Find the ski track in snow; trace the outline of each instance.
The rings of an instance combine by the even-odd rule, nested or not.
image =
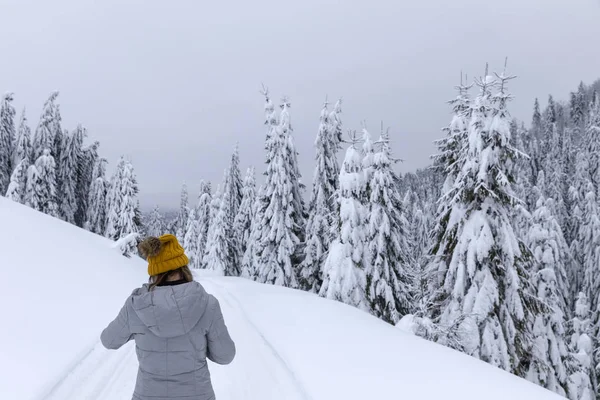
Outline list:
[[[237,354],[232,364],[225,366],[209,364],[217,399],[222,400],[261,399],[312,400],[286,362],[251,320],[244,310],[239,300],[225,287],[208,278],[203,278],[202,282],[208,292],[216,296],[220,301],[227,325],[236,344]],[[106,350],[99,341],[95,346],[76,363],[73,369],[55,383],[51,390],[38,400],[130,400],[134,389],[138,365],[134,343],[129,343],[118,351]]]

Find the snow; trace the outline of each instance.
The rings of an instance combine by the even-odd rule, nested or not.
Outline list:
[[[210,365],[217,396],[220,400],[266,399],[315,400],[378,398],[385,399],[409,398],[457,400],[560,399],[557,395],[468,356],[408,334],[357,309],[307,293],[287,288],[260,284],[240,278],[209,276],[202,271],[196,278],[220,300],[225,319],[238,348],[237,357],[230,366]],[[117,351],[107,351],[99,345],[99,333],[116,314],[128,294],[147,279],[145,262],[138,258],[125,258],[111,248],[113,242],[0,197],[0,218],[3,222],[0,240],[8,251],[4,253],[5,276],[15,275],[19,281],[5,285],[0,294],[4,317],[1,331],[0,398],[26,400],[131,400],[137,366],[133,343]]]

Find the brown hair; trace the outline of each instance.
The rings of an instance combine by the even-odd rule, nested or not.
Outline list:
[[[193,276],[188,266],[184,266],[177,269],[169,271],[150,277],[149,282],[150,283],[149,290],[153,290],[156,286],[160,286],[162,284],[167,281],[174,275],[179,274],[181,278],[187,282],[193,282]]]

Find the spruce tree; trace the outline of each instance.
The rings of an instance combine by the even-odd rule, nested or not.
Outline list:
[[[81,150],[83,139],[83,128],[79,125],[72,135],[66,136],[63,142],[64,147],[61,151],[62,158],[58,172],[59,179],[61,184],[59,204],[60,214],[61,218],[74,225],[75,221],[75,214],[77,210],[77,202],[76,193],[78,173],[78,169],[80,165]]]
[[[16,202],[24,204],[26,199],[27,179],[27,173],[29,166],[29,162],[27,158],[18,163],[16,167],[11,176],[11,180],[6,193],[6,197]]]
[[[35,202],[33,208],[48,215],[55,217],[59,217],[59,213],[56,198],[56,182],[55,173],[56,167],[54,159],[50,154],[50,150],[46,149],[43,153],[41,157],[38,158],[35,164],[35,172],[33,186]]]
[[[37,126],[33,143],[33,156],[35,160],[42,156],[45,149],[49,149],[50,151],[55,150],[55,137],[56,131],[54,119],[55,117],[55,102],[59,92],[53,92],[45,103],[42,112],[38,126]]]
[[[259,269],[259,264],[258,257],[259,241],[262,236],[262,225],[261,225],[263,218],[262,210],[263,210],[262,202],[264,198],[264,189],[261,185],[256,195],[255,200],[252,206],[252,215],[253,215],[250,226],[250,232],[246,250],[243,255],[240,276],[248,279],[257,280]]]
[[[162,215],[161,215],[159,207],[155,206],[148,217],[146,225],[146,231],[148,236],[159,237],[165,233],[164,225],[164,220]]]
[[[57,171],[61,170],[62,156],[62,152],[66,145],[65,143],[66,139],[69,135],[66,129],[63,131],[61,124],[62,124],[62,119],[60,111],[60,105],[55,103],[53,110],[52,122],[51,126],[53,141],[51,152],[57,162]],[[57,176],[57,187],[62,187],[62,183],[59,176]]]
[[[410,295],[410,276],[409,247],[406,239],[408,231],[401,197],[395,182],[388,136],[387,132],[382,132],[378,143],[380,148],[373,158],[373,170],[369,181],[370,193],[369,205],[367,209],[367,222],[365,239],[366,279],[366,293],[371,311],[374,315],[390,323],[395,324],[404,315],[408,314],[412,299]]]
[[[333,240],[336,234],[332,230],[337,212],[337,205],[335,195],[338,187],[339,171],[337,156],[337,152],[339,145],[338,132],[336,131],[340,113],[328,113],[328,104],[325,103],[321,112],[320,123],[315,143],[316,151],[316,165],[313,177],[313,185],[306,228],[306,245],[304,251],[304,259],[300,269],[301,288],[318,294],[323,279],[322,275],[323,265],[329,249],[329,245]],[[336,121],[330,120],[332,116]]]
[[[36,164],[31,164],[27,170],[26,186],[25,195],[25,205],[33,209],[38,210],[40,201],[39,196],[39,192],[37,189],[37,185],[38,179],[39,174],[35,165]]]
[[[21,115],[15,146],[12,159],[13,165],[16,165],[26,158],[29,162],[33,162],[33,152],[31,140],[31,132],[27,122],[26,114],[24,109]]]
[[[557,222],[551,213],[552,205],[552,199],[546,200],[542,194],[538,199],[537,208],[533,215],[533,224],[530,230],[528,241],[535,261],[531,273],[533,281],[533,295],[540,299],[544,304],[542,311],[536,314],[531,322],[531,330],[533,337],[531,362],[526,377],[531,381],[565,397],[567,386],[567,367],[569,354],[565,342],[565,299],[567,292],[564,287],[566,278],[564,269],[565,257],[568,257],[568,250]]]
[[[244,180],[242,192],[243,194],[242,201],[235,219],[231,236],[235,249],[236,254],[235,259],[240,266],[240,271],[244,255],[247,249],[250,238],[251,228],[256,197],[255,178],[255,172],[253,167],[249,167],[247,171],[246,176]]]
[[[365,196],[365,177],[361,154],[356,147],[357,140],[353,137],[353,143],[347,150],[340,170],[338,199],[340,206],[340,218],[337,226],[337,238],[331,245],[323,270],[323,283],[320,290],[320,295],[327,298],[340,301],[366,311],[370,310],[369,302],[366,291],[367,281],[365,267],[365,233],[367,217],[363,204],[363,200]]]
[[[180,206],[177,218],[176,229],[175,236],[182,242],[183,242],[186,231],[189,213],[188,192],[186,183],[184,183],[181,191]]]
[[[211,270],[220,275],[237,275],[236,267],[233,262],[231,248],[231,239],[228,230],[228,220],[230,211],[229,207],[231,203],[226,199],[229,199],[231,186],[226,184],[222,197],[217,199],[220,204],[218,210],[211,221],[208,237],[202,262],[202,268]],[[225,177],[229,175],[229,171],[225,171]],[[215,202],[212,207],[215,207]]]
[[[467,353],[500,368],[522,375],[529,347],[526,330],[528,306],[526,299],[528,284],[528,275],[526,270],[528,255],[525,245],[516,238],[511,222],[510,211],[518,201],[513,195],[510,165],[516,157],[516,150],[510,146],[510,121],[506,104],[510,97],[506,90],[506,82],[513,77],[499,75],[500,91],[493,97],[491,91],[498,83],[486,72],[486,76],[476,82],[480,92],[472,107],[472,116],[469,126],[469,147],[466,160],[449,195],[449,213],[443,214],[437,224],[446,227],[436,238],[431,251],[432,260],[428,269],[441,279],[433,299],[432,316],[441,326],[459,325],[461,339]]]
[[[441,173],[445,175],[445,179],[442,191],[443,196],[451,190],[465,160],[468,135],[468,126],[471,114],[470,100],[468,92],[472,86],[463,84],[461,75],[461,84],[455,87],[459,93],[456,98],[448,102],[452,107],[453,117],[449,126],[443,129],[446,135],[444,138],[435,142],[440,152],[433,157],[434,165]]]
[[[82,149],[78,170],[76,191],[77,209],[75,216],[75,225],[82,227],[84,225],[88,211],[89,203],[89,195],[94,178],[94,167],[99,159],[98,151],[99,145],[97,141]],[[83,133],[83,137],[87,136],[87,132],[84,128]]]
[[[583,267],[584,261],[583,257],[584,253],[583,248],[583,215],[586,208],[585,198],[589,181],[587,157],[586,152],[579,152],[576,159],[575,174],[571,180],[571,185],[569,189],[569,196],[572,204],[572,208],[570,217],[572,229],[571,234],[573,238],[570,245],[570,250],[573,257],[573,264],[567,269],[570,286],[570,297],[573,302],[583,289]]]
[[[195,260],[201,257],[198,253],[198,238],[200,233],[199,230],[199,223],[197,215],[197,209],[193,206],[190,211],[186,228],[186,231],[183,242],[183,246],[189,259],[189,267],[198,262]]]
[[[588,166],[590,179],[595,189],[596,197],[599,193],[600,177],[600,98],[596,93],[589,108],[587,124],[585,134],[585,141],[587,148]]]
[[[107,212],[106,205],[106,200],[108,185],[105,177],[106,165],[107,161],[104,159],[99,159],[94,166],[93,181],[89,193],[89,198],[88,202],[89,206],[87,210],[86,221],[84,225],[87,230],[100,235],[104,234],[105,230],[106,216]]]
[[[588,183],[583,213],[582,224],[580,229],[578,238],[580,243],[582,253],[583,285],[583,290],[590,302],[590,306],[592,310],[597,310],[599,305],[598,300],[598,295],[600,292],[600,251],[598,245],[600,242],[600,218],[598,214],[598,206],[595,191],[593,184]]]
[[[138,190],[137,181],[133,167],[131,163],[122,157],[118,164],[111,183],[109,198],[110,209],[107,210],[107,215],[106,236],[115,241],[123,238],[130,234],[139,232],[141,223],[138,200],[137,199]],[[135,243],[129,242],[123,249],[123,254],[128,256],[135,253]]]
[[[15,110],[12,105],[13,97],[13,93],[8,93],[4,95],[0,104],[0,193],[5,194],[8,188],[13,170],[13,162],[12,157],[16,139],[15,122],[14,123]]]
[[[211,188],[210,183],[201,182],[200,189],[200,195],[197,208],[198,226],[197,251],[197,257],[191,265],[194,268],[201,268],[203,262],[203,258],[206,250],[206,244],[208,240],[208,235],[211,219],[211,203],[212,199],[211,194]]]
[[[284,100],[280,117],[279,124],[268,123],[269,131],[265,145],[267,152],[264,192],[260,202],[262,221],[261,236],[257,245],[258,271],[257,280],[263,283],[268,283],[290,287],[298,287],[296,267],[302,258],[302,243],[304,236],[305,218],[297,156],[291,135],[291,128],[288,102]],[[267,94],[267,105],[265,109],[275,114]],[[266,121],[276,121],[275,115],[268,115]]]
[[[574,316],[571,322],[570,349],[572,349],[575,366],[569,377],[568,393],[570,400],[595,400],[597,383],[596,376],[594,372],[594,337],[592,331],[591,315],[588,300],[584,293],[580,292],[577,297]]]

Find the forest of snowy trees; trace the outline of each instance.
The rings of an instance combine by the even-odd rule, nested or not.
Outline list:
[[[98,156],[98,142],[85,146],[86,130],[80,126],[71,132],[62,129],[59,106],[53,93],[45,105],[33,139],[24,111],[16,128],[11,94],[4,96],[0,110],[0,186],[7,197],[121,243],[124,255],[134,255],[137,234],[158,235],[172,231],[184,245],[192,267],[211,270],[215,273],[300,289],[353,306],[420,336],[468,354],[574,400],[600,399],[600,202],[600,81],[588,86],[582,83],[563,103],[550,96],[544,108],[536,99],[530,124],[511,118],[509,85],[515,77],[502,73],[488,73],[487,66],[482,78],[456,85],[457,96],[449,102],[452,117],[440,136],[431,167],[402,175],[396,173],[391,136],[383,127],[375,135],[365,127],[357,131],[342,129],[342,101],[323,104],[316,131],[313,184],[306,189],[299,171],[289,99],[284,98],[276,106],[268,90],[264,90],[265,162],[258,180],[253,166],[242,173],[239,150],[236,146],[220,184],[201,181],[199,196],[190,200],[184,183],[178,213],[167,217],[156,207],[142,218],[137,201],[138,187],[131,163],[121,158],[111,179],[106,179],[106,160]]]
[[[53,92],[45,103],[33,137],[25,110],[23,110],[17,124],[13,93],[4,94],[0,106],[0,192],[10,199],[98,234],[117,240],[142,230],[141,215],[137,198],[138,188],[132,164],[124,158],[120,160],[110,181],[105,177],[107,161],[98,155],[99,143],[84,144],[88,135],[86,129],[80,125],[70,132],[62,127],[60,107],[57,102],[58,92]],[[124,251],[128,256],[135,251],[135,243],[129,240]]]

